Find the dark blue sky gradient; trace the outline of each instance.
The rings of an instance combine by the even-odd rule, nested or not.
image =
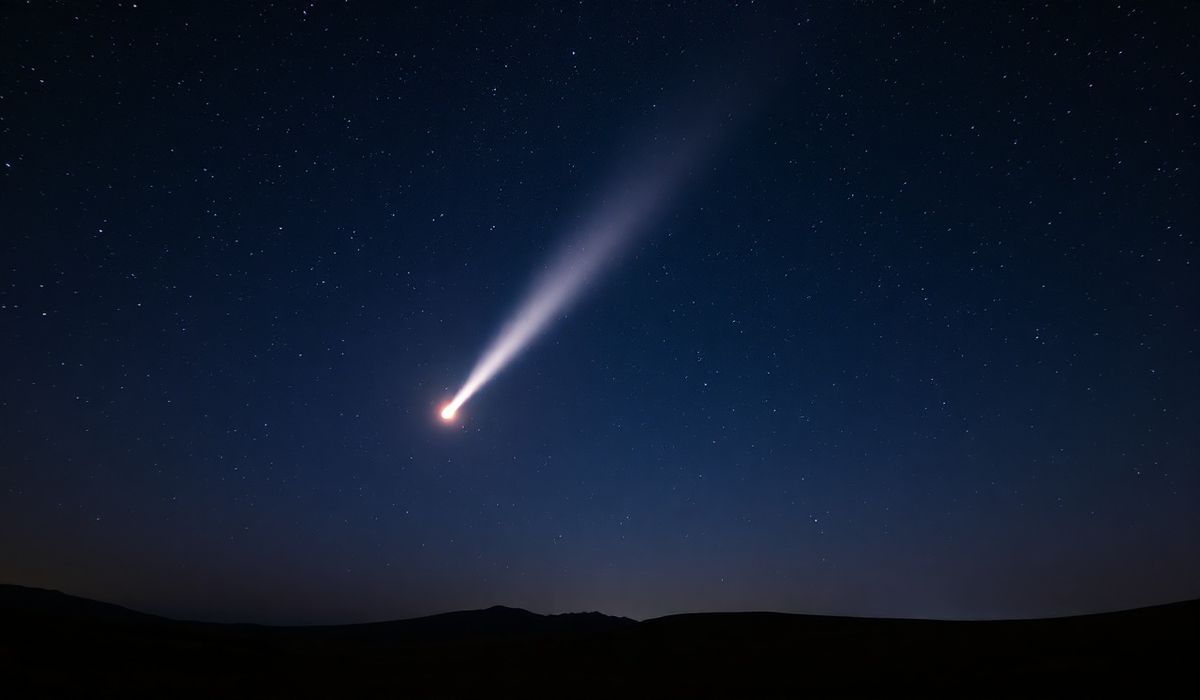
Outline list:
[[[229,3],[7,3],[0,22],[0,581],[56,588],[173,616],[264,622],[353,622],[507,603],[541,612],[589,610],[643,617],[682,611],[759,609],[865,615],[959,617],[1052,615],[1137,606],[1200,596],[1200,336],[1197,12],[1190,4],[819,3],[813,8],[714,3],[558,4]],[[629,157],[676,136],[705,108],[724,116],[724,141],[624,262],[527,353],[464,407],[461,427],[440,426],[434,410],[454,392],[556,244],[571,233]]]

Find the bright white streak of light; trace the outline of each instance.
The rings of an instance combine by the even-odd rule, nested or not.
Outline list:
[[[450,421],[464,403],[506,366],[578,298],[606,267],[615,262],[636,233],[653,219],[677,187],[692,159],[684,154],[675,156],[658,168],[640,174],[618,190],[612,198],[604,203],[570,244],[563,248],[533,285],[514,315],[504,326],[473,368],[464,384],[440,415]]]

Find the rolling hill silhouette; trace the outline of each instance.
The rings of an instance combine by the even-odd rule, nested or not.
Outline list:
[[[278,627],[178,621],[48,590],[0,584],[0,671],[4,687],[44,694],[155,692],[251,695],[373,693],[430,695],[497,694],[579,695],[644,694],[726,695],[914,689],[983,693],[1126,688],[1142,691],[1167,688],[1191,678],[1200,620],[1200,600],[1113,613],[1041,620],[966,622],[829,617],[775,613],[696,613],[640,621],[594,613],[545,615],[503,606],[388,622],[314,627]]]

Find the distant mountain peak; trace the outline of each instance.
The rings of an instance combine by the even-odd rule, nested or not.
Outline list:
[[[502,605],[497,604],[484,609],[484,611],[513,612],[535,615],[537,614],[526,609]]]

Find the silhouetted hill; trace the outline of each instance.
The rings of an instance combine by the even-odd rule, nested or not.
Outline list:
[[[0,689],[23,691],[12,696],[71,694],[340,695],[344,694],[431,695],[746,695],[925,690],[970,695],[1123,690],[1144,693],[1191,681],[1200,627],[1200,600],[1107,614],[1040,620],[965,622],[827,617],[773,613],[698,613],[637,621],[594,613],[544,615],[501,606],[397,621],[324,627],[275,627],[174,621],[52,591],[0,585]]]
[[[58,591],[7,584],[0,584],[0,616],[7,618],[14,616],[33,616],[76,620],[138,622],[146,623],[167,621],[169,619],[135,611],[116,605],[69,595]]]
[[[350,639],[388,641],[443,641],[451,639],[478,639],[549,636],[567,634],[584,634],[606,631],[637,622],[628,618],[608,616],[596,612],[555,615],[541,615],[522,609],[498,606],[481,610],[452,612],[423,617],[393,621],[338,626],[305,628],[320,634]]]

